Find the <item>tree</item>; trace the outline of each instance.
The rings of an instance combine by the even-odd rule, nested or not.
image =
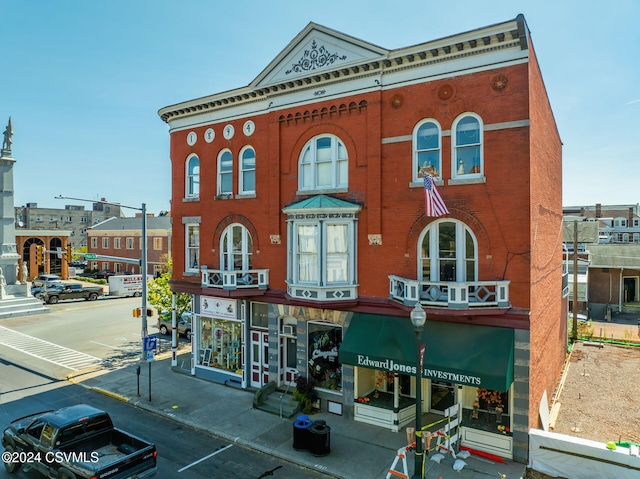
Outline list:
[[[165,311],[171,311],[172,307],[172,293],[169,284],[171,278],[172,262],[168,260],[166,271],[158,277],[147,282],[147,293],[148,303],[157,308],[159,313]],[[176,293],[176,316],[179,318],[182,313],[191,309],[192,303],[191,295],[186,293]]]

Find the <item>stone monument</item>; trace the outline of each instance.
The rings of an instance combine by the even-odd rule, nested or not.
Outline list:
[[[12,157],[12,143],[13,129],[11,117],[4,132],[2,147],[0,151],[0,266],[4,274],[4,278],[7,285],[14,285],[18,280],[16,273],[20,255],[16,252],[15,231],[14,194],[13,169],[15,161]]]
[[[5,317],[42,313],[48,311],[41,301],[31,296],[28,282],[19,282],[19,264],[20,256],[17,251],[15,228],[14,192],[13,169],[16,160],[12,158],[13,130],[11,117],[9,117],[8,126],[4,129],[2,147],[0,151],[0,318]]]

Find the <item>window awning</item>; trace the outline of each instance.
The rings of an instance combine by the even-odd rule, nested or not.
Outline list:
[[[494,390],[507,391],[513,381],[514,341],[513,329],[511,329],[427,320],[421,338],[425,346],[423,377],[439,381],[463,384],[475,387]],[[416,351],[415,334],[409,318],[402,318],[356,313],[352,319],[339,350],[339,361],[345,364],[412,375],[416,374]]]

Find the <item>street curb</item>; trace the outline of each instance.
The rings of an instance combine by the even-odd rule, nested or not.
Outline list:
[[[288,462],[294,463],[300,467],[322,473],[336,479],[351,479],[348,477],[328,471],[320,470],[312,464],[299,460],[294,459],[290,456],[265,446],[255,444],[243,438],[226,433],[222,431],[213,431],[189,420],[179,418],[168,412],[163,411],[150,407],[145,403],[112,392],[99,387],[89,386],[83,384],[77,381],[72,376],[66,379],[71,383],[121,401],[135,407],[169,419],[179,424],[185,425],[193,429],[219,438],[249,450],[257,450],[267,455],[275,457]]]

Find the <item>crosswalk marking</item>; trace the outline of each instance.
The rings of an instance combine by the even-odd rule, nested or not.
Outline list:
[[[102,364],[103,360],[97,357],[93,356],[68,348],[1,326],[0,327],[0,344],[29,355],[74,371],[79,371],[90,367],[94,367]]]

